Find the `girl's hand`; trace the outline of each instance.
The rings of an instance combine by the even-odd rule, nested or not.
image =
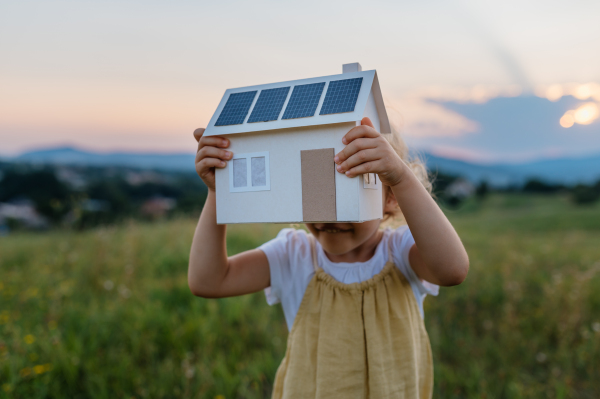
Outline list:
[[[204,128],[200,128],[195,130],[193,134],[198,144],[198,148],[195,160],[195,167],[198,174],[207,186],[210,191],[215,191],[215,168],[224,168],[226,165],[226,161],[230,160],[233,156],[232,152],[221,149],[229,146],[229,140],[223,137],[213,136],[203,137]]]
[[[366,117],[361,120],[361,125],[352,129],[346,134],[342,140],[346,147],[334,157],[336,168],[340,173],[344,173],[349,177],[353,177],[367,173],[377,173],[382,183],[392,187],[398,184],[403,178],[409,169],[385,138],[378,132],[374,128],[372,122]]]

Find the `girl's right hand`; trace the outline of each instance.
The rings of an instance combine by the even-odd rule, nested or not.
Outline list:
[[[232,152],[222,149],[230,146],[229,140],[223,137],[215,136],[203,137],[205,129],[201,128],[195,130],[193,134],[198,144],[198,148],[195,160],[195,164],[196,172],[204,182],[210,191],[215,191],[215,168],[224,168],[226,165],[226,161],[230,160],[233,156]]]

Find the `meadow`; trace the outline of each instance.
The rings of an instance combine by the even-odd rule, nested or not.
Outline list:
[[[262,292],[246,296],[216,300],[193,297],[187,286],[187,257],[196,219],[182,218],[152,223],[134,222],[84,231],[55,230],[43,233],[17,233],[0,238],[0,398],[268,398],[275,373],[285,351],[287,331],[280,306],[267,306]],[[470,200],[457,210],[445,210],[462,238],[470,257],[471,269],[467,280],[460,286],[440,289],[440,296],[425,300],[425,320],[432,344],[435,369],[435,398],[599,398],[600,390],[600,204],[577,208],[564,197],[515,194],[493,194],[482,201]],[[280,225],[250,225],[229,227],[228,248],[231,254],[255,247],[276,235]]]

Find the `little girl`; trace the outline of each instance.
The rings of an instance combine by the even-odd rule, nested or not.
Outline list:
[[[287,351],[275,378],[272,398],[431,398],[433,386],[433,368],[430,344],[424,324],[422,303],[426,294],[437,295],[438,286],[459,285],[466,277],[469,266],[468,256],[457,234],[424,185],[428,185],[425,172],[419,179],[406,161],[408,152],[397,134],[382,136],[366,117],[360,125],[350,130],[341,141],[347,146],[334,157],[337,171],[351,178],[366,173],[377,173],[384,186],[383,204],[386,217],[402,212],[407,224],[395,230],[380,229],[381,219],[360,223],[306,223],[310,236],[302,230],[283,229],[276,238],[255,249],[228,258],[225,244],[226,226],[217,224],[214,169],[224,167],[233,154],[226,150],[230,142],[224,137],[202,137],[204,129],[195,130],[194,135],[199,144],[196,159],[196,171],[208,187],[208,196],[195,232],[190,255],[188,276],[190,289],[194,295],[210,298],[234,296],[265,290],[268,304],[281,302],[289,330]]]

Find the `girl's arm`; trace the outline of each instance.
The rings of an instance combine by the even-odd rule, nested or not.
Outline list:
[[[231,257],[227,257],[226,240],[226,225],[218,225],[216,221],[216,203],[214,171],[216,167],[221,168],[225,167],[227,160],[231,159],[233,155],[230,151],[225,150],[229,145],[229,141],[222,137],[202,137],[205,129],[198,129],[193,133],[198,143],[198,151],[196,157],[196,171],[208,187],[208,195],[195,231],[189,258],[188,277],[189,288],[194,295],[205,297],[226,297],[240,295],[258,291],[270,286],[270,274],[268,260],[264,252],[258,249],[247,251]]]
[[[368,118],[364,118],[361,125],[354,128],[344,137],[343,142],[348,145],[335,157],[338,171],[352,177],[367,173],[377,173],[383,184],[390,186],[416,242],[409,252],[409,260],[412,268],[420,278],[439,285],[448,286],[460,284],[466,277],[469,267],[468,256],[456,231],[431,196],[386,140],[376,131]]]

